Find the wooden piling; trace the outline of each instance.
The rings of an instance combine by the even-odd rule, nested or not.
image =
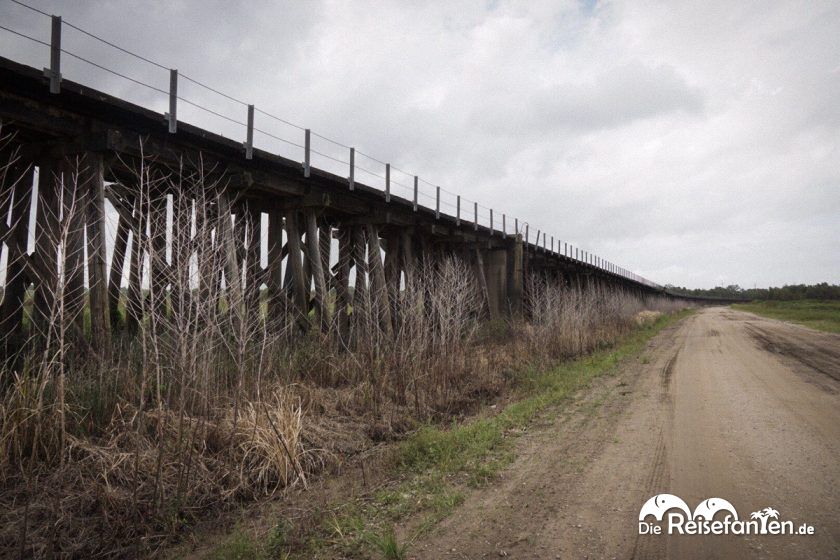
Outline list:
[[[289,271],[289,286],[301,326],[306,329],[308,323],[308,315],[309,307],[308,302],[309,290],[305,283],[301,249],[301,237],[298,222],[297,212],[293,210],[286,213],[286,227],[288,250],[287,267]]]
[[[11,219],[7,236],[7,253],[5,285],[3,299],[0,305],[0,329],[3,344],[12,352],[19,350],[23,341],[23,316],[26,287],[29,281],[26,270],[27,248],[32,193],[34,178],[34,167],[31,163],[18,161],[7,173],[3,196],[8,198]],[[7,216],[4,211],[2,216]],[[10,352],[4,352],[7,356]]]
[[[117,329],[121,326],[119,307],[125,263],[127,259],[130,260],[130,255],[127,254],[129,235],[131,228],[130,222],[118,212],[117,217],[117,226],[109,274],[108,293],[108,306],[110,322],[112,331]]]
[[[268,319],[274,321],[280,320],[285,311],[285,296],[283,292],[283,272],[282,268],[283,254],[283,214],[279,211],[273,210],[268,213],[268,250],[267,273],[268,301]]]
[[[59,312],[63,315],[62,320],[66,325],[72,325],[75,342],[80,345],[84,338],[85,287],[84,283],[85,267],[85,224],[90,190],[94,189],[92,173],[88,174],[87,167],[95,162],[87,162],[80,155],[66,160],[62,162],[61,220],[57,241],[63,248],[59,253],[58,270],[63,272],[59,277],[56,298],[61,293]]]
[[[314,297],[316,316],[319,320],[322,331],[326,332],[329,328],[330,322],[330,315],[327,303],[327,295],[323,263],[320,250],[320,242],[318,229],[317,218],[314,212],[311,211],[306,213],[306,225],[307,229],[306,240],[308,260],[314,284]]]
[[[368,224],[366,228],[368,240],[368,264],[371,276],[371,301],[377,306],[380,326],[388,336],[392,336],[393,332],[391,309],[385,277],[378,227],[373,224]]]
[[[350,271],[352,260],[352,230],[347,227],[343,227],[338,230],[339,245],[338,252],[338,258],[335,281],[336,299],[336,319],[338,328],[338,332],[342,340],[347,341],[349,337],[349,287]]]
[[[110,353],[111,327],[108,302],[108,284],[105,227],[105,204],[104,163],[101,153],[86,153],[84,160],[84,166],[81,172],[83,178],[80,182],[87,191],[87,220],[89,293],[91,328],[91,345],[101,356]]]

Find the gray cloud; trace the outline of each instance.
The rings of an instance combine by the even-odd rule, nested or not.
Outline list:
[[[200,2],[196,0],[150,3],[121,1],[70,3],[30,0],[37,6],[268,111],[370,153],[437,184],[522,219],[662,282],[700,286],[724,283],[769,285],[790,282],[840,281],[840,165],[840,7],[834,2],[605,2],[509,1],[417,2]],[[66,47],[165,89],[166,73],[68,32]],[[165,98],[69,60],[64,75],[164,111]],[[49,25],[7,1],[0,6],[3,22],[46,40]],[[37,67],[45,65],[45,49],[0,33],[0,52]],[[185,93],[220,111],[244,118],[244,108],[185,84]],[[243,132],[236,126],[185,108],[183,118],[237,138]],[[259,124],[298,143],[302,132],[258,118]],[[344,148],[321,143],[325,153],[344,158]],[[277,143],[266,146],[296,158],[295,150]]]

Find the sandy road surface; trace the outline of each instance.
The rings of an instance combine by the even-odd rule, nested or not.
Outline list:
[[[649,345],[643,357],[623,368],[619,375],[600,378],[557,418],[519,439],[517,460],[492,487],[473,492],[456,512],[411,551],[415,558],[840,558],[840,337],[724,308],[710,308],[660,333]],[[718,497],[732,502],[742,520],[752,512],[770,506],[779,511],[779,519],[815,525],[815,535],[694,536],[638,535],[638,514],[643,503],[660,492],[678,495],[693,509],[705,498]]]

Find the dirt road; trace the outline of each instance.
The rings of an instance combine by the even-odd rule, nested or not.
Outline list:
[[[472,493],[457,511],[411,551],[415,558],[840,558],[840,337],[724,308],[710,308],[657,335],[640,359],[621,368],[619,375],[601,377],[555,419],[535,429],[517,442],[518,458],[497,483]],[[742,520],[767,506],[779,511],[778,519],[814,525],[814,535],[639,535],[639,510],[650,497],[664,493],[681,497],[691,510],[708,497],[729,500]]]

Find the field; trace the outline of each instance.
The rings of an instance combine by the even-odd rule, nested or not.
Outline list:
[[[840,301],[832,300],[823,301],[817,300],[799,300],[795,301],[765,301],[742,304],[735,304],[731,306],[736,309],[753,313],[767,317],[797,323],[807,327],[827,332],[840,333]]]

